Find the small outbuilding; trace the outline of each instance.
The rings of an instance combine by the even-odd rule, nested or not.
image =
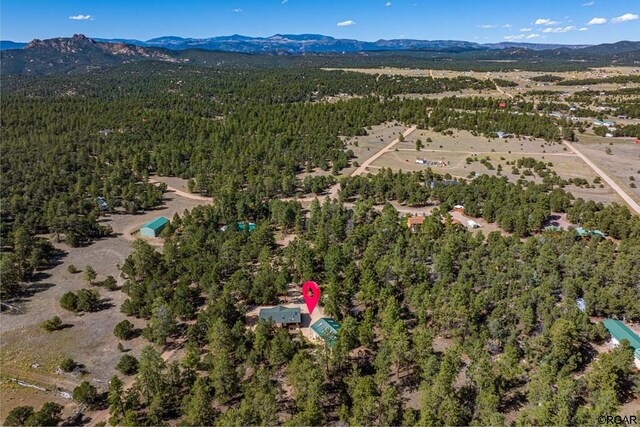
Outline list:
[[[259,320],[272,320],[276,325],[293,326],[300,326],[301,322],[301,312],[299,307],[293,307],[278,306],[270,308],[264,308],[259,311]]]
[[[256,224],[254,223],[237,223],[237,226],[240,231],[244,231],[246,227],[247,229],[248,227],[248,231],[254,231]]]
[[[170,222],[168,218],[162,216],[157,218],[143,226],[140,230],[140,235],[142,236],[154,238],[159,236],[164,227]]]
[[[422,225],[425,221],[425,217],[417,216],[412,216],[407,218],[407,224],[408,228],[413,229],[418,225]]]
[[[97,197],[97,199],[96,200],[99,207],[103,212],[105,212],[109,210],[109,207],[107,203],[103,197]]]
[[[326,342],[329,347],[333,347],[338,337],[338,332],[342,325],[333,319],[329,318],[322,318],[310,326],[312,330],[314,338],[318,339],[322,339]]]

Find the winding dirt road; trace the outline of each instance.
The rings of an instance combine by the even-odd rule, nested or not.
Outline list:
[[[589,159],[573,145],[567,141],[562,142],[574,153],[584,161],[587,165],[591,167],[593,171],[603,179],[613,190],[617,192],[620,196],[636,213],[640,214],[640,205],[634,200],[611,178],[603,171],[598,167]]]

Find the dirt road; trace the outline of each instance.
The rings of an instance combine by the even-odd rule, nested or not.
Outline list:
[[[572,144],[566,141],[562,141],[566,146],[579,157],[598,175],[615,191],[619,194],[622,199],[637,213],[640,214],[640,205],[631,198],[620,186],[603,171],[598,167],[588,158],[583,154]]]
[[[511,94],[506,92],[501,88],[498,86],[496,82],[492,79],[490,79],[491,81],[495,86],[497,91],[504,95],[508,96],[508,97],[512,98],[515,97]]]
[[[194,200],[200,201],[213,202],[213,199],[210,197],[202,196],[186,192],[170,186],[167,186],[167,191],[173,192],[182,197],[188,198]],[[161,182],[150,178],[147,180],[151,183],[158,184]]]
[[[365,161],[353,172],[351,176],[357,176],[363,174],[366,170],[368,166],[384,154],[390,151],[394,146],[400,142],[400,138],[397,138],[389,144],[371,157]],[[416,130],[417,126],[415,125],[406,130],[402,135],[405,139],[407,137]]]

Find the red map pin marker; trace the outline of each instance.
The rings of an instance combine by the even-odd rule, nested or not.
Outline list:
[[[315,308],[320,298],[320,289],[316,283],[312,281],[308,281],[303,284],[302,293],[308,309],[310,315]],[[309,295],[309,291],[311,291],[311,295]]]

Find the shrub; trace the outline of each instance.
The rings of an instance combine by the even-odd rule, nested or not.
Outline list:
[[[52,317],[54,318],[44,321],[41,325],[42,328],[49,332],[51,332],[62,329],[64,326],[62,320],[57,316]]]
[[[67,310],[75,312],[77,311],[77,307],[78,301],[77,297],[73,292],[69,291],[64,294],[63,295],[60,300],[60,303],[61,307]]]
[[[80,272],[80,271],[75,265],[71,264],[70,264],[67,269],[68,272],[72,274],[76,274]]]
[[[111,291],[113,291],[117,290],[117,282],[115,278],[110,275],[106,277],[106,278],[101,284],[102,286]]]
[[[100,305],[100,297],[99,293],[95,290],[84,289],[80,289],[77,294],[77,311],[93,312],[98,310]]]
[[[125,375],[132,375],[138,372],[138,360],[133,356],[125,354],[122,357],[116,367],[116,369]]]
[[[114,329],[114,335],[119,338],[123,340],[128,340],[132,338],[134,334],[134,326],[131,322],[127,320],[123,320],[116,325]]]
[[[69,357],[65,357],[60,364],[60,369],[65,372],[71,372],[76,368],[77,364],[73,359]]]

